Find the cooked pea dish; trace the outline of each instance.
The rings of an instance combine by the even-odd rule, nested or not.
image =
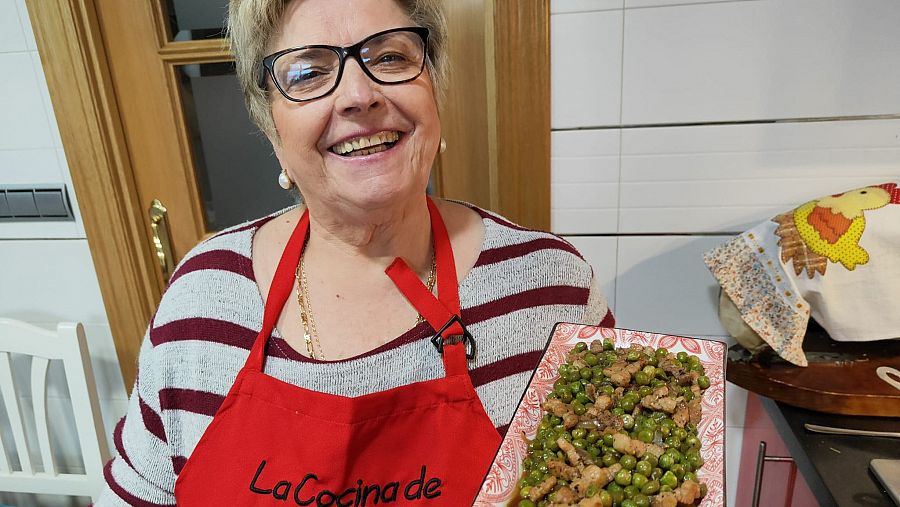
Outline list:
[[[664,348],[656,349],[635,344],[616,350],[611,340],[594,340],[590,345],[580,341],[567,355],[566,362],[559,367],[559,378],[542,406],[545,412],[534,440],[528,440],[528,453],[523,462],[523,475],[519,483],[519,496],[512,504],[521,507],[549,506],[610,507],[672,507],[697,504],[706,493],[706,485],[697,481],[696,472],[703,465],[697,429],[701,416],[701,398],[710,383],[698,358],[685,352],[671,353]]]

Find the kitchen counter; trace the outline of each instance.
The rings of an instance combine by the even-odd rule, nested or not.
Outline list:
[[[806,431],[804,423],[835,427],[882,431],[900,431],[900,421],[896,418],[849,416],[829,414],[794,407],[762,397],[764,406],[797,464],[799,472],[803,475],[821,506],[839,506],[894,507],[893,503],[868,468],[870,460],[878,458],[900,459],[900,439],[891,438],[819,434]]]

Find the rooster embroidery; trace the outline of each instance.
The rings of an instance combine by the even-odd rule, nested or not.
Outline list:
[[[772,219],[779,225],[775,232],[779,237],[778,244],[781,248],[781,260],[786,264],[792,260],[796,276],[806,269],[808,277],[812,279],[816,273],[825,274],[828,259],[834,263],[840,263],[847,269],[853,271],[857,265],[866,264],[870,258],[868,252],[859,245],[866,223],[864,211],[882,208],[892,201],[893,184],[889,189],[886,185],[866,187],[808,202],[792,211],[780,215]]]

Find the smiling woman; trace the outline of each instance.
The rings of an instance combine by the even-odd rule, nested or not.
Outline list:
[[[435,505],[465,505],[472,501],[555,322],[613,323],[604,298],[594,284],[591,268],[571,245],[551,234],[524,229],[497,215],[463,203],[431,199],[425,194],[431,168],[442,139],[438,107],[444,80],[445,22],[436,0],[232,0],[228,22],[239,76],[251,116],[270,140],[282,169],[280,183],[301,193],[303,204],[219,233],[191,250],[177,269],[150,326],[140,357],[140,371],[128,413],[114,433],[118,454],[107,467],[108,488],[98,505],[145,504],[253,504],[303,489],[283,479],[307,480],[320,491],[343,492],[368,484],[387,485],[405,481],[395,471],[428,470],[427,484],[436,485],[421,499]],[[331,494],[318,503],[344,505]]]

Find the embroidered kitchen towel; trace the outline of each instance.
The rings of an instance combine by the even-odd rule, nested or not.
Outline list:
[[[900,240],[900,189],[896,182],[862,188],[813,200],[761,224],[705,254],[704,260],[728,298],[734,303],[744,322],[783,358],[799,366],[808,365],[801,346],[809,318],[813,317],[836,341],[870,341],[900,337]]]

